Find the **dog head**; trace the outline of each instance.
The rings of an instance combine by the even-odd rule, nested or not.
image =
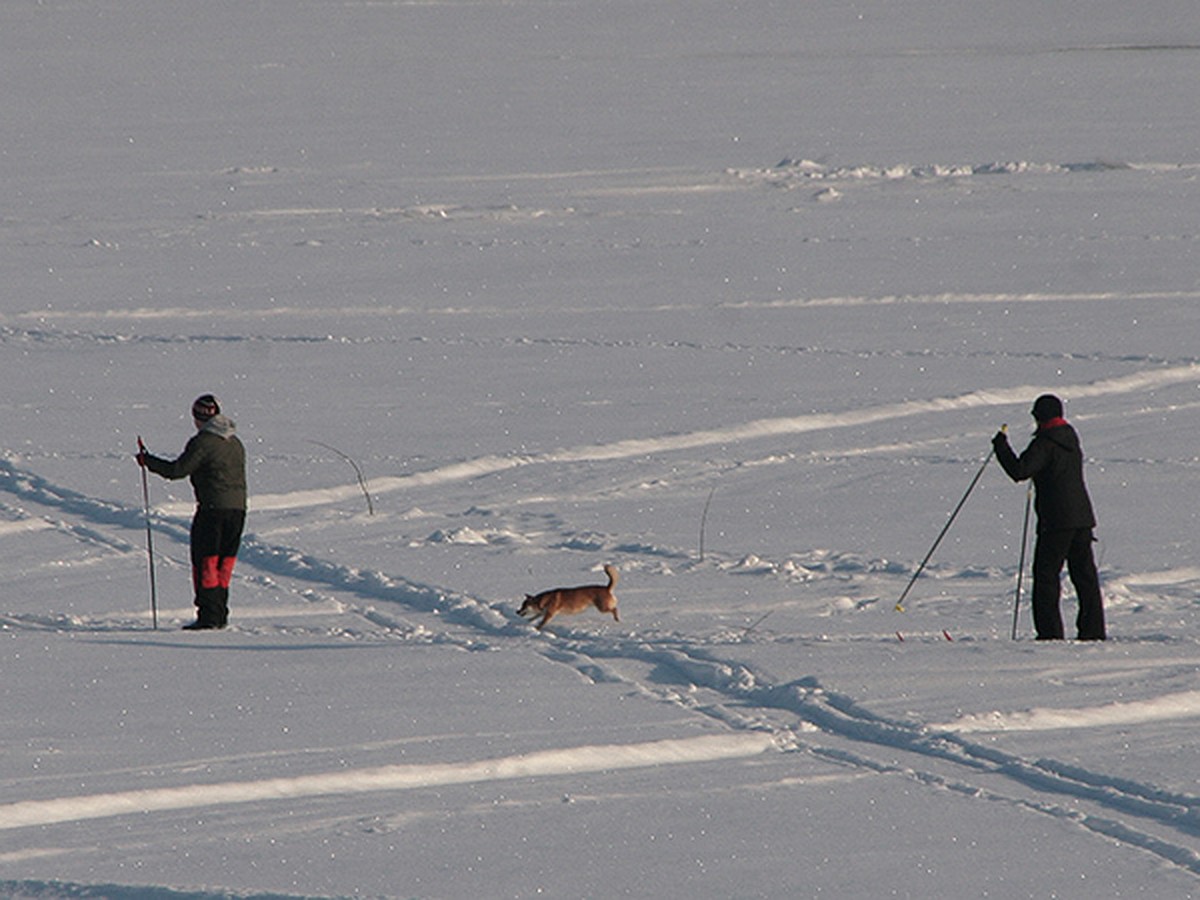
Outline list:
[[[536,598],[532,595],[526,594],[524,601],[518,610],[518,615],[522,617],[530,617],[537,614],[541,611],[538,605]]]

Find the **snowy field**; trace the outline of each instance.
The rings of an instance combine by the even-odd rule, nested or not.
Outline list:
[[[1179,898],[1200,896],[1200,639],[1195,631],[1200,572],[1200,129],[1200,18],[1194,0],[939,3],[934,0],[382,0],[161,3],[139,0],[0,3],[0,268],[0,541],[0,897],[129,900],[252,898]],[[1026,492],[985,459],[1002,423],[1023,448],[1035,395],[1061,394],[1087,454],[1110,641],[1034,644],[1025,595],[1012,639]],[[225,632],[191,633],[187,483],[149,482],[159,627],[152,627],[146,524],[135,439],[172,458],[191,434],[191,399],[214,391],[248,446],[251,508]],[[620,623],[591,611],[538,632],[514,613],[525,592],[601,580],[603,563],[619,567]],[[980,467],[984,473],[899,612],[896,602]]]

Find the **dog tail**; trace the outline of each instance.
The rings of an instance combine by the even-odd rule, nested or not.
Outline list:
[[[619,574],[617,569],[611,564],[605,564],[603,568],[609,580],[607,587],[611,590],[617,583],[619,579]]]

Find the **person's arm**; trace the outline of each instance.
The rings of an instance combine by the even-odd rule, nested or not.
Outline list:
[[[205,456],[201,441],[196,436],[188,441],[181,456],[173,461],[164,459],[149,453],[145,453],[145,466],[152,472],[170,480],[175,480],[187,477],[197,470],[204,460]]]
[[[1001,431],[995,435],[992,442],[997,459],[1004,470],[1013,481],[1019,482],[1035,476],[1047,464],[1047,449],[1042,441],[1034,439],[1022,454],[1018,457],[1012,449],[1005,432]]]

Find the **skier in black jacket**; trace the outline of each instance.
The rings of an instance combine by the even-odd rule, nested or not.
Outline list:
[[[1005,431],[997,432],[992,441],[998,461],[1010,478],[1018,482],[1032,477],[1035,486],[1037,521],[1037,538],[1034,555],[1032,604],[1036,635],[1039,640],[1063,639],[1064,633],[1060,608],[1061,572],[1065,561],[1078,599],[1077,631],[1079,640],[1105,640],[1106,633],[1099,579],[1092,551],[1095,517],[1083,476],[1083,455],[1077,433],[1063,417],[1063,404],[1058,397],[1047,394],[1036,399],[1032,412],[1038,427],[1030,444],[1019,457],[1012,451]]]
[[[228,594],[246,517],[247,494],[244,448],[237,436],[235,423],[221,412],[215,396],[207,394],[197,398],[191,409],[197,432],[187,443],[182,454],[172,462],[142,451],[136,456],[139,464],[167,479],[190,478],[197,503],[190,534],[192,570],[198,619],[184,628],[190,630],[225,628],[228,617]]]

